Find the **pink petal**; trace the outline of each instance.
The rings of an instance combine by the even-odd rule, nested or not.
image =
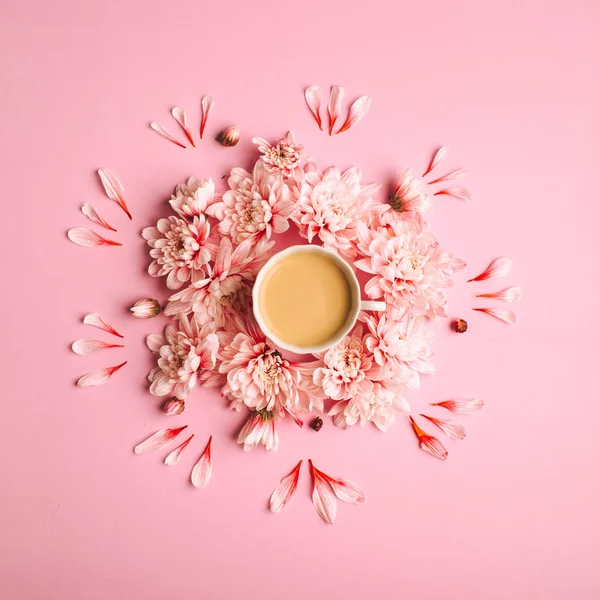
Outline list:
[[[351,105],[348,116],[345,122],[337,132],[339,134],[349,129],[360,121],[365,116],[371,105],[371,99],[365,95],[359,98]]]
[[[340,113],[342,100],[344,92],[344,88],[343,87],[335,85],[331,87],[330,96],[328,107],[328,111],[330,123],[329,128],[329,135],[331,135],[335,124],[338,118]]]
[[[333,524],[336,515],[337,507],[337,503],[335,494],[332,488],[317,469],[315,469],[309,458],[309,464],[313,480],[313,489],[312,500],[316,510],[319,515],[326,523]]]
[[[207,121],[208,116],[214,102],[213,96],[206,96],[201,99],[202,114],[202,118],[200,130],[200,138],[202,139]]]
[[[202,488],[207,486],[210,480],[212,473],[211,445],[212,441],[212,435],[211,435],[204,451],[200,458],[194,467],[191,474],[191,480],[193,485],[198,488]]]
[[[451,187],[439,191],[434,193],[433,196],[442,195],[446,195],[450,196],[455,197],[462,200],[467,201],[471,200],[471,192],[467,188],[463,187]]]
[[[67,235],[72,242],[80,246],[89,248],[93,247],[108,246],[122,246],[122,244],[112,240],[104,238],[89,228],[78,227],[68,230]]]
[[[83,321],[84,324],[92,326],[98,328],[118,337],[123,338],[124,336],[119,333],[111,326],[107,323],[96,313],[91,313],[84,316]]]
[[[418,438],[421,448],[425,451],[442,460],[446,459],[449,454],[441,442],[436,438],[427,434],[417,424],[412,417],[409,417],[414,430]]]
[[[270,499],[270,508],[272,512],[277,513],[283,510],[294,493],[297,487],[299,476],[299,471],[303,461],[301,459],[296,466],[287,476],[282,479],[280,483],[273,492]]]
[[[365,500],[364,492],[355,484],[346,480],[329,478],[327,479],[338,499],[344,502],[354,504],[363,503]]]
[[[137,454],[149,453],[164,447],[173,441],[183,430],[187,428],[188,425],[177,428],[160,430],[149,437],[134,448],[134,452]]]
[[[179,461],[182,454],[194,436],[193,434],[166,457],[164,461],[166,465],[171,466],[176,465]]]
[[[515,324],[516,318],[514,311],[510,309],[504,308],[473,308],[472,310],[484,313],[494,317],[508,324]]]
[[[99,340],[87,339],[81,339],[74,342],[71,347],[73,352],[83,356],[88,355],[98,350],[113,348],[120,348],[124,347],[123,345],[107,343]]]
[[[190,130],[187,125],[187,117],[184,109],[180,107],[174,107],[171,112],[173,117],[178,123],[182,129],[189,140],[192,146],[195,147],[195,144]]]
[[[110,225],[99,215],[97,211],[93,205],[89,203],[84,203],[81,208],[81,211],[89,220],[98,224],[112,231],[116,232],[117,230]]]
[[[459,423],[455,421],[438,419],[421,413],[421,416],[427,419],[431,422],[438,426],[444,433],[453,439],[458,440],[462,440],[466,435],[466,431],[464,427]]]
[[[169,134],[161,124],[154,122],[150,123],[150,127],[163,138],[178,146],[182,148],[186,148],[186,146],[177,140]]]
[[[481,409],[484,405],[484,401],[480,399],[474,399],[470,400],[449,400],[437,403],[432,403],[432,406],[439,406],[458,414],[471,414]]]
[[[316,86],[309,86],[305,91],[305,96],[306,102],[318,125],[320,130],[322,130],[322,123],[320,113],[320,107],[321,103],[320,92],[319,88]]]
[[[466,169],[457,169],[450,172],[428,183],[431,185],[463,177],[469,173]]]
[[[433,156],[427,169],[423,174],[422,177],[424,177],[433,171],[434,168],[445,158],[446,152],[446,147],[440,147]]]
[[[478,281],[483,281],[489,279],[501,277],[506,275],[510,272],[512,265],[511,260],[505,257],[501,257],[492,261],[488,267],[479,275],[467,281],[469,282]]]
[[[126,364],[127,364],[127,360],[119,365],[94,371],[83,376],[77,381],[77,385],[80,387],[96,386],[101,385],[107,382],[113,374]]]
[[[520,301],[522,298],[522,294],[520,286],[512,286],[504,289],[500,291],[493,293],[478,294],[477,297],[481,297],[486,298],[495,299],[511,303]]]
[[[132,216],[125,202],[123,188],[120,182],[114,174],[107,169],[99,169],[98,173],[107,196],[118,204],[128,216],[130,220],[132,220]]]

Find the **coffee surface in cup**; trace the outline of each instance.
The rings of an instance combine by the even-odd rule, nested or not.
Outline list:
[[[352,288],[347,276],[335,259],[319,252],[307,250],[280,257],[265,274],[258,298],[260,313],[267,327],[285,343],[300,347],[309,347],[321,345],[334,338],[346,325],[353,310]]]

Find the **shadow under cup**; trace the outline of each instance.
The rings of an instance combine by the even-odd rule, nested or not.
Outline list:
[[[336,254],[319,246],[300,245],[290,247],[271,257],[259,272],[253,290],[253,311],[259,326],[268,338],[281,348],[299,354],[320,352],[336,344],[350,331],[356,322],[360,309],[360,289],[358,281],[350,265]]]

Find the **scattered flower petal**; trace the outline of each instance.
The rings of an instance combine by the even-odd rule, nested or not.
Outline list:
[[[320,112],[321,99],[320,94],[319,86],[311,86],[305,89],[305,96],[306,102],[318,125],[320,130],[323,130]]]
[[[187,428],[187,425],[178,428],[168,429],[163,429],[158,431],[139,444],[134,449],[134,453],[139,454],[150,453],[154,451],[159,450],[172,442],[183,430]]]
[[[81,211],[89,220],[102,226],[114,232],[118,231],[105,221],[99,214],[93,205],[89,203],[86,203],[81,206]]]
[[[126,364],[127,364],[127,360],[119,365],[107,368],[104,368],[87,374],[81,377],[77,382],[77,386],[82,387],[96,386],[101,385],[107,382],[113,374]]]
[[[348,116],[345,122],[337,132],[339,134],[349,129],[359,122],[365,116],[371,105],[371,99],[365,95],[359,98],[351,105]]]
[[[202,113],[202,117],[200,131],[200,137],[202,140],[208,116],[214,102],[213,96],[204,96],[201,101]]]
[[[83,319],[83,323],[100,329],[118,337],[123,338],[124,336],[119,333],[111,326],[107,323],[96,313],[91,313],[86,315]]]
[[[461,200],[467,201],[471,200],[471,192],[467,188],[463,187],[451,187],[436,192],[432,195],[436,196],[441,195],[446,195],[450,196],[455,197]]]
[[[431,173],[438,164],[445,158],[446,152],[446,147],[440,147],[434,154],[427,169],[423,174],[422,177],[424,177]]]
[[[182,148],[186,148],[186,146],[177,140],[167,132],[165,128],[161,124],[154,122],[150,123],[150,127],[163,138],[178,146]]]
[[[118,204],[122,208],[129,218],[132,221],[132,216],[125,202],[123,188],[119,180],[112,172],[107,169],[99,169],[98,173],[107,196]]]
[[[469,172],[465,169],[456,169],[434,180],[429,182],[429,186],[430,185],[452,180],[466,176]]]
[[[338,499],[347,503],[354,504],[363,503],[365,500],[364,492],[355,484],[349,481],[339,479],[335,479],[327,476],[321,472],[322,475],[326,477],[334,492]]]
[[[448,453],[442,443],[436,438],[423,431],[417,424],[412,417],[409,417],[414,430],[418,438],[421,448],[425,451],[442,460],[446,460]]]
[[[510,309],[504,308],[473,308],[472,310],[484,313],[494,317],[508,324],[515,324],[516,318],[514,311]]]
[[[457,440],[462,440],[466,435],[466,431],[464,427],[459,423],[455,421],[449,420],[443,420],[439,419],[423,414],[421,416],[427,419],[431,422],[438,426],[443,432],[451,438]]]
[[[512,286],[504,289],[500,291],[494,293],[490,293],[478,294],[477,297],[487,298],[491,299],[495,299],[511,303],[517,302],[522,299],[522,294],[520,286]]]
[[[185,407],[185,403],[183,400],[173,397],[166,401],[163,406],[163,410],[166,416],[175,416],[180,414],[184,411]]]
[[[182,129],[189,140],[192,146],[195,147],[195,144],[190,130],[187,125],[187,117],[184,109],[180,107],[174,107],[171,112],[173,117],[178,123]]]
[[[338,118],[340,113],[342,100],[344,92],[344,88],[340,86],[335,85],[331,87],[330,96],[328,107],[329,121],[330,121],[329,130],[329,135],[331,135],[335,124]]]
[[[160,313],[161,309],[159,302],[155,299],[145,298],[147,299],[140,300],[135,303],[133,307],[130,308],[130,311],[134,317],[143,318],[151,318],[155,317]]]
[[[211,435],[204,451],[200,458],[192,470],[191,479],[193,485],[197,488],[202,488],[207,486],[210,480],[212,473],[212,464],[211,453],[212,435]]]
[[[430,404],[433,406],[439,406],[458,414],[472,414],[480,410],[484,405],[484,401],[481,399],[473,399],[471,400],[449,400]]]
[[[239,126],[231,126],[224,129],[217,135],[215,139],[224,146],[228,147],[232,147],[236,145],[239,141],[240,137],[240,131]]]
[[[478,281],[482,281],[494,278],[498,278],[506,275],[510,272],[512,265],[512,261],[505,257],[501,257],[492,261],[486,269],[482,273],[467,281],[469,282]]]
[[[102,349],[117,348],[123,348],[123,345],[107,343],[99,340],[87,339],[81,339],[74,342],[71,347],[73,352],[82,356],[88,355],[94,352]]]
[[[193,433],[191,436],[176,448],[166,457],[164,461],[166,465],[171,466],[176,465],[179,461],[182,454],[189,444],[194,436]]]
[[[104,246],[122,246],[122,244],[112,240],[104,238],[89,228],[78,227],[68,230],[67,235],[72,242],[82,247],[88,247],[88,248]]]
[[[297,487],[299,476],[299,470],[304,460],[300,460],[296,466],[287,476],[282,479],[280,483],[273,492],[270,499],[270,510],[275,513],[281,512],[283,510],[294,493]]]
[[[323,476],[321,472],[314,467],[312,462],[309,458],[309,464],[313,480],[313,489],[312,500],[316,510],[319,515],[326,523],[333,524],[337,510],[337,505],[336,496],[331,486]]]

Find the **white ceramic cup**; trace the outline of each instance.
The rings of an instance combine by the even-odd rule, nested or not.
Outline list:
[[[358,318],[360,311],[385,311],[387,305],[383,302],[361,300],[360,284],[353,270],[349,264],[335,253],[319,246],[307,244],[292,246],[272,256],[263,266],[258,273],[253,289],[253,312],[258,324],[265,335],[281,348],[299,354],[304,354],[324,351],[338,343],[352,330]],[[337,265],[346,277],[349,284],[352,296],[352,308],[344,325],[335,336],[323,344],[312,346],[297,346],[287,343],[279,338],[267,325],[260,311],[259,302],[260,291],[266,275],[275,264],[286,257],[299,252],[311,252],[324,254]]]

